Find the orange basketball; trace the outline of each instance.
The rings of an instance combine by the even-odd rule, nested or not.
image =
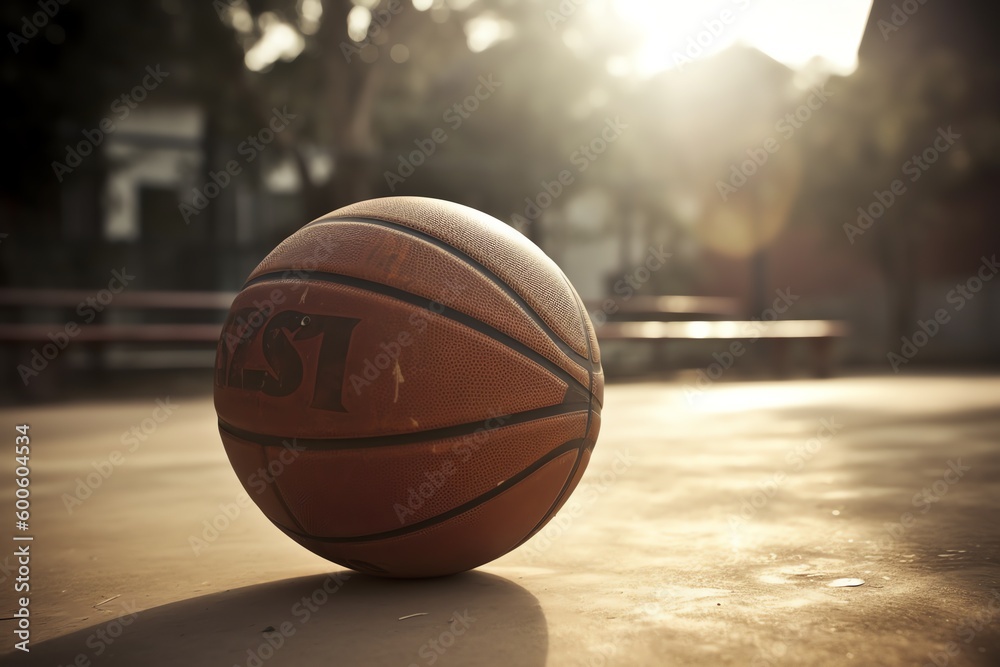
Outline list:
[[[278,528],[311,551],[338,564],[366,573],[396,577],[425,577],[461,572],[495,559],[527,540],[554,516],[582,477],[599,432],[604,379],[594,329],[578,296],[560,269],[523,235],[490,216],[461,205],[427,198],[393,197],[356,203],[307,224],[279,245],[254,269],[232,306],[217,349],[215,399],[221,437],[231,463],[250,496]]]

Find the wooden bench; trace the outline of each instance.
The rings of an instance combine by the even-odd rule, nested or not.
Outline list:
[[[657,346],[658,360],[663,361],[664,342],[708,340],[729,341],[745,341],[768,340],[771,353],[770,366],[778,376],[787,376],[789,369],[790,344],[794,341],[805,341],[810,344],[813,357],[813,372],[816,377],[829,377],[832,373],[832,355],[833,341],[848,336],[849,328],[845,322],[833,320],[777,320],[769,321],[728,319],[740,311],[737,300],[719,297],[655,296],[638,296],[619,304],[606,323],[595,326],[598,339],[603,342],[612,341],[653,342]],[[587,302],[591,313],[603,302]],[[710,358],[705,360],[706,367],[715,360]],[[705,316],[705,319],[693,319],[692,316]],[[728,350],[728,346],[719,350],[720,354]]]
[[[223,310],[229,308],[237,293],[233,292],[159,291],[131,291],[126,290],[114,296],[108,307],[192,310],[209,309]],[[29,307],[72,308],[94,296],[94,291],[78,290],[16,288],[0,289],[0,307],[24,306]]]
[[[49,336],[67,323],[76,321],[80,330],[72,337],[72,341],[100,343],[125,342],[149,343],[166,342],[183,342],[214,343],[218,341],[222,318],[236,296],[236,292],[126,291],[116,294],[91,323],[85,324],[74,308],[94,296],[94,291],[76,290],[24,289],[2,289],[0,293],[0,308],[20,308],[43,309],[70,313],[63,323],[38,324],[32,323],[0,323],[0,342],[26,343],[49,341]],[[101,321],[107,311],[119,308],[150,311],[220,311],[219,324],[105,323]]]
[[[53,393],[61,378],[60,368],[65,365],[64,349],[82,345],[95,360],[92,365],[97,372],[105,369],[103,353],[109,345],[124,344],[174,346],[210,348],[217,344],[225,314],[236,296],[235,292],[155,291],[121,291],[108,301],[89,323],[76,309],[98,292],[90,290],[35,289],[0,289],[0,307],[5,321],[0,324],[0,339],[8,353],[7,366],[14,371],[7,381],[17,395],[44,395]],[[45,368],[25,383],[19,366],[31,363],[35,350],[40,352],[53,341],[53,337],[69,337],[65,345],[58,345],[58,354],[44,356]],[[180,323],[107,321],[111,311],[130,310],[152,315],[159,319],[192,319],[216,321]]]
[[[825,377],[832,373],[831,350],[833,341],[848,334],[845,322],[826,320],[779,320],[770,322],[728,319],[739,311],[739,301],[723,297],[661,296],[635,296],[615,304],[614,312],[608,314],[608,321],[596,327],[600,341],[652,342],[707,340],[729,341],[765,339],[772,341],[772,364],[779,374],[787,374],[788,342],[796,340],[810,341],[813,347],[815,375]],[[97,320],[88,324],[82,323],[74,308],[95,294],[92,290],[0,289],[0,309],[25,308],[61,312],[64,321],[47,324],[31,323],[0,323],[0,341],[19,345],[14,363],[22,363],[32,344],[50,343],[50,334],[61,330],[66,322],[78,322],[79,328],[69,343],[86,343],[100,353],[104,345],[120,343],[216,345],[221,329],[221,322],[237,292],[124,291],[116,295],[104,310],[129,309],[150,312],[212,311],[218,312],[217,323],[116,323]],[[586,303],[591,313],[599,312],[609,301],[603,300]]]

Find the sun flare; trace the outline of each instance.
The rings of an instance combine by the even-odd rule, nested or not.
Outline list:
[[[712,0],[696,3],[680,0],[610,0],[612,14],[637,34],[638,42],[633,53],[633,65],[637,73],[645,75],[668,69],[680,68],[693,61],[715,54],[736,43],[751,46],[793,69],[801,69],[818,57],[829,72],[847,75],[857,66],[857,52],[872,4],[871,0],[816,0],[806,3],[793,0]]]

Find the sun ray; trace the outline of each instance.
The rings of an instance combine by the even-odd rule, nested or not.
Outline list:
[[[690,62],[713,55],[736,43],[749,45],[794,69],[801,69],[818,59],[829,72],[847,75],[857,66],[857,52],[872,4],[871,0],[817,0],[807,3],[790,0],[713,0],[708,2],[692,3],[685,0],[610,0],[612,11],[638,38],[632,56],[635,71],[642,76],[681,67]]]

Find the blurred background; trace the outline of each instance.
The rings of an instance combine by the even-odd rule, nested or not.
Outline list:
[[[519,229],[558,262],[586,301],[602,338],[608,376],[675,375],[692,384],[756,376],[907,372],[938,367],[986,368],[1000,361],[999,225],[1000,132],[997,3],[930,0],[726,0],[695,3],[667,0],[158,0],[148,2],[13,0],[0,7],[4,38],[1,73],[5,158],[0,165],[0,302],[5,400],[47,399],[106,386],[131,388],[139,373],[180,373],[201,387],[209,376],[219,324],[246,275],[276,244],[311,219],[356,200],[392,195],[438,196],[480,209]]]

